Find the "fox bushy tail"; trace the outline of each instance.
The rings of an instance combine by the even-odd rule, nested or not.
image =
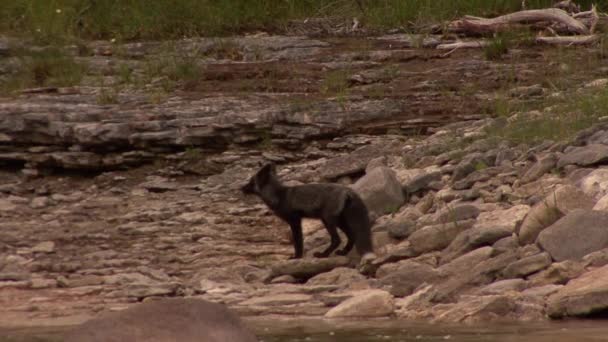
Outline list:
[[[368,253],[373,253],[373,248],[371,232],[371,224],[367,207],[360,197],[351,195],[349,195],[345,201],[343,211],[342,210],[343,219],[353,235],[355,242],[355,246],[361,257]]]

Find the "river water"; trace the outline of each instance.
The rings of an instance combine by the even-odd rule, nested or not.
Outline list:
[[[608,320],[576,321],[566,321],[528,324],[456,325],[418,323],[386,320],[344,322],[313,320],[284,321],[280,320],[247,322],[255,331],[261,342],[375,342],[382,341],[405,342],[428,342],[435,341],[468,342],[589,342],[608,341]],[[20,329],[0,330],[0,342],[60,342],[64,328],[28,328]]]

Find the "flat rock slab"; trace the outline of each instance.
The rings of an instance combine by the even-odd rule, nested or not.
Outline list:
[[[358,173],[364,171],[367,165],[371,160],[390,153],[392,148],[383,144],[374,144],[359,148],[348,155],[340,156],[330,159],[318,169],[322,178],[329,180],[335,179],[344,176]],[[393,148],[394,150],[397,146],[396,144]]]
[[[240,303],[240,305],[247,306],[273,306],[290,305],[308,302],[308,301],[312,300],[312,296],[305,294],[280,294],[276,295],[272,295],[263,297],[253,298]]]
[[[549,297],[548,304],[548,313],[551,318],[558,318],[568,316],[584,316],[608,310],[608,265],[607,265],[584,274],[580,277],[571,281],[556,293]]]
[[[327,272],[339,267],[344,267],[349,265],[350,261],[348,257],[333,257],[329,258],[299,259],[289,260],[272,265],[270,278],[272,278],[284,275],[290,275],[296,278],[303,279],[308,279],[318,274]]]
[[[578,260],[588,254],[608,247],[608,212],[604,212],[578,209],[573,211],[556,222],[552,225],[541,232],[538,238],[538,242],[543,249],[548,252],[555,261],[574,260]]]

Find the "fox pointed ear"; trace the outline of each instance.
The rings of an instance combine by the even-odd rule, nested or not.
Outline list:
[[[260,169],[259,174],[268,174],[272,173],[274,169],[274,165],[271,163],[267,163]]]
[[[268,181],[274,173],[273,169],[273,165],[271,163],[267,163],[269,164],[266,164],[261,168],[257,174],[257,177],[260,183],[263,184],[267,183]]]

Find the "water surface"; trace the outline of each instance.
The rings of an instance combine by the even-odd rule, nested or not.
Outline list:
[[[591,342],[608,341],[608,320],[574,321],[564,321],[540,323],[473,325],[439,324],[418,323],[389,320],[365,321],[348,321],[260,319],[258,320],[248,320],[247,324],[253,328],[261,342],[376,342],[381,341],[404,342],[426,342],[435,341],[468,342]],[[27,328],[19,329],[0,329],[0,342],[60,342],[66,327],[40,328]]]

